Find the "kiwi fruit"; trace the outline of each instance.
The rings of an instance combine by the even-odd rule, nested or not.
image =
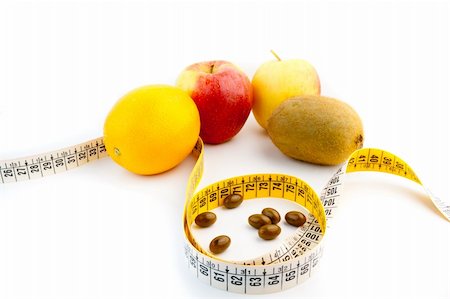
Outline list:
[[[347,104],[339,100],[327,97],[309,95],[305,96],[294,97],[286,100],[275,109],[268,121],[267,131],[273,143],[286,155],[295,159],[321,165],[337,165],[343,163],[350,155],[354,151],[362,147],[364,138],[362,121],[356,112]]]

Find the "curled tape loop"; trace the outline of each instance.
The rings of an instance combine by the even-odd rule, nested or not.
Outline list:
[[[189,268],[198,279],[214,287],[232,292],[257,294],[275,292],[297,285],[308,279],[315,272],[323,251],[323,240],[339,205],[344,181],[345,173],[364,171],[384,172],[407,178],[423,186],[421,182],[409,165],[398,157],[386,151],[370,148],[356,150],[331,178],[323,189],[320,198],[307,183],[300,179],[292,176],[281,174],[257,174],[234,177],[212,184],[199,191],[194,195],[194,191],[201,179],[203,168],[203,144],[200,138],[194,150],[198,159],[189,179],[188,184],[183,220],[186,239],[185,252]],[[275,199],[291,200],[307,208],[310,212],[307,223],[297,229],[295,233],[284,240],[278,248],[252,260],[240,261],[225,261],[220,259],[204,249],[196,242],[190,230],[191,225],[198,214],[214,209],[222,206],[224,197],[233,193],[242,194],[244,200],[271,197]],[[438,210],[446,219],[450,222],[450,207],[426,190],[429,197]]]

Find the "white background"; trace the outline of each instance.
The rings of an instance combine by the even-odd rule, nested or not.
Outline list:
[[[273,59],[268,51],[274,48],[283,59],[300,58],[310,61],[318,71],[325,95],[339,98],[351,104],[361,116],[365,127],[366,145],[389,150],[409,162],[425,183],[440,197],[449,201],[449,64],[450,8],[448,2],[320,2],[219,1],[150,3],[86,2],[15,3],[2,1],[0,5],[0,158],[7,159],[52,150],[101,136],[104,118],[116,100],[131,89],[142,85],[158,83],[172,84],[185,65],[204,60],[226,59],[242,67],[250,78],[261,63]],[[179,166],[161,176],[143,177],[130,174],[106,159],[63,174],[29,182],[0,186],[0,298],[230,298],[243,296],[213,289],[190,276],[184,260],[181,221],[185,185],[194,160],[189,158]],[[450,226],[430,204],[422,189],[414,184],[393,176],[372,174],[350,174],[347,182],[343,202],[327,243],[319,272],[304,284],[276,295],[285,298],[450,298]],[[222,145],[206,147],[205,171],[202,186],[230,176],[259,172],[280,172],[301,177],[319,191],[336,167],[317,167],[282,156],[251,116],[243,129],[232,141]]]

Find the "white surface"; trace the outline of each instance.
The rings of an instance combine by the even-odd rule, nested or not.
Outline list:
[[[449,54],[449,4],[444,2],[423,3],[355,2],[304,3],[255,1],[163,3],[134,3],[80,2],[35,4],[2,2],[0,6],[0,158],[7,159],[72,145],[101,135],[103,121],[112,104],[127,91],[143,84],[162,83],[172,84],[185,66],[201,60],[226,59],[240,65],[250,77],[261,63],[272,58],[268,50],[275,49],[282,58],[304,58],[318,69],[325,95],[337,97],[349,103],[360,113],[365,125],[366,145],[386,149],[405,159],[437,195],[449,201]],[[63,174],[29,182],[0,186],[0,298],[230,298],[243,296],[216,290],[200,283],[188,273],[183,256],[181,218],[185,184],[194,159],[190,158],[175,169],[162,175],[146,177],[132,175],[106,159]],[[348,179],[342,206],[331,230],[319,272],[305,284],[271,297],[300,298],[450,298],[450,226],[428,203],[423,191],[412,183],[392,176],[372,174],[351,174]],[[259,172],[281,172],[301,177],[319,191],[335,168],[314,166],[289,159],[276,149],[251,117],[239,135],[227,144],[206,147],[205,171],[202,186],[230,176]]]

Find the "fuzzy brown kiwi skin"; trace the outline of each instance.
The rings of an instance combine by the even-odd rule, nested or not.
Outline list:
[[[267,131],[274,144],[286,155],[295,159],[316,164],[325,165],[337,165],[343,163],[350,155],[354,151],[363,147],[364,133],[361,119],[352,107],[345,103],[336,99],[320,96],[302,96],[288,99],[277,107],[268,121]]]

